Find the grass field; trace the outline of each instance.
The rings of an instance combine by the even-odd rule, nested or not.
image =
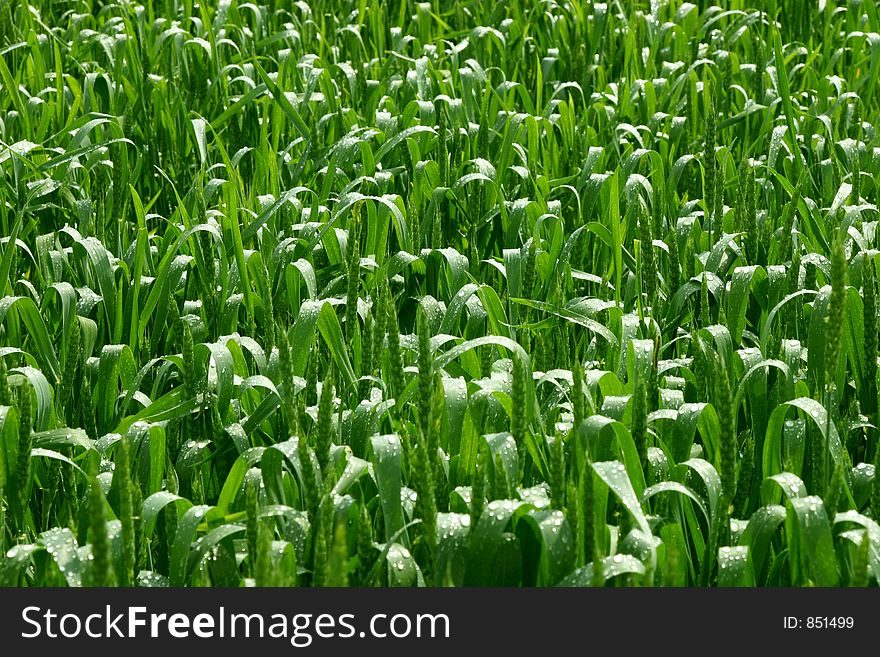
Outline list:
[[[0,0],[0,585],[20,586],[870,586],[879,577],[877,207],[880,11],[874,2],[741,2],[538,0],[313,0],[309,2]]]

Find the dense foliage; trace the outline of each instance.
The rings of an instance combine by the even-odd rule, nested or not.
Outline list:
[[[730,1],[725,8],[679,1],[504,0],[316,0],[312,2],[0,0],[0,584],[21,586],[460,585],[692,586],[869,585],[880,575],[880,486],[874,474],[878,440],[877,207],[880,18],[873,2]]]

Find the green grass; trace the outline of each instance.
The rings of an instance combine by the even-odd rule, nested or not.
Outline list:
[[[313,3],[0,1],[0,584],[11,586],[137,585],[142,586],[867,586],[880,576],[877,325],[878,13],[873,3],[731,2],[724,8],[680,2],[322,0]]]

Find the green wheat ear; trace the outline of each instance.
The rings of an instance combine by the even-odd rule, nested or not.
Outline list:
[[[61,395],[61,403],[70,420],[72,415],[71,402],[76,386],[76,380],[81,358],[81,330],[79,317],[74,314],[69,331],[66,353],[62,378]]]
[[[306,511],[311,515],[318,509],[320,497],[320,492],[315,470],[315,466],[312,456],[312,451],[304,437],[299,437],[297,441],[297,455],[300,461],[300,465],[303,489],[303,497]]]
[[[730,505],[735,498],[736,478],[735,474],[737,446],[733,401],[727,372],[722,369],[717,378],[717,412],[720,429],[719,440],[720,461],[721,461],[720,473],[724,506]]]
[[[435,554],[437,537],[436,532],[436,524],[437,506],[435,494],[434,474],[431,460],[429,456],[426,437],[420,433],[416,433],[415,440],[410,456],[413,481],[413,486],[417,494],[416,506],[418,515],[422,520],[420,533],[422,553],[425,560],[425,571],[427,580],[433,573],[433,565]]]
[[[713,215],[715,208],[716,174],[717,169],[715,152],[716,148],[716,120],[715,111],[711,97],[711,90],[705,94],[707,107],[706,112],[705,128],[703,149],[704,185],[704,207],[710,232],[715,233]]]
[[[523,246],[521,250],[525,249],[525,265],[522,284],[521,295],[525,297],[531,297],[535,283],[536,273],[536,261],[538,242],[538,238],[533,236]],[[520,334],[522,343],[525,349],[529,350],[531,334],[528,329],[523,329]],[[529,320],[530,315],[528,306],[523,311],[522,321],[527,324]]]
[[[90,390],[85,386],[82,394],[80,396],[80,414],[83,424],[83,428],[90,438],[97,439],[98,435],[95,413],[95,407]]]
[[[495,478],[492,487],[492,500],[506,500],[510,495],[510,486],[507,477],[507,468],[504,467],[504,463],[500,453],[495,455]]]
[[[328,469],[333,433],[333,401],[334,397],[333,374],[331,368],[322,386],[319,400],[315,442],[315,452],[321,471],[326,478],[329,474]]]
[[[763,40],[757,39],[756,43],[755,62],[755,101],[760,104],[763,104],[765,93],[766,57],[764,47]]]
[[[718,232],[723,232],[724,216],[724,181],[723,170],[719,169],[716,174],[715,179],[714,206],[713,211],[714,221],[713,225],[717,225]]]
[[[328,551],[327,528],[325,513],[323,513],[324,505],[316,509],[313,515],[313,547],[312,578],[311,585],[314,587],[320,587],[325,585],[328,571]],[[323,504],[330,504],[329,500],[325,500]]]
[[[433,385],[433,363],[430,344],[431,332],[427,314],[423,308],[419,307],[417,314],[418,351],[417,355],[418,371],[418,407],[419,427],[423,436],[427,438],[430,428],[430,415]]]
[[[369,575],[374,558],[373,530],[371,518],[365,504],[360,507],[360,513],[358,523],[357,543],[358,575],[358,580],[361,586],[367,586],[371,583],[367,579]]]
[[[357,328],[357,304],[360,285],[360,247],[359,243],[361,219],[360,215],[362,202],[357,202],[352,211],[352,217],[348,232],[348,258],[346,262],[346,293],[345,324],[346,340],[350,348],[354,341]]]
[[[746,255],[753,262],[758,262],[758,247],[759,243],[756,208],[755,203],[755,181],[754,170],[749,159],[744,159],[741,166],[739,181],[740,188],[738,202],[740,214],[739,230],[745,233],[745,241]]]
[[[272,285],[271,279],[265,261],[261,261],[259,270],[260,282],[263,298],[263,327],[265,338],[264,350],[270,355],[275,343],[275,316]]]
[[[143,511],[144,499],[143,493],[137,475],[137,468],[132,478],[132,500],[134,535],[135,559],[135,566],[134,570],[136,583],[140,567],[147,552],[148,546],[145,540]]]
[[[258,558],[259,498],[259,483],[256,477],[248,480],[246,487],[246,498],[245,502],[246,522],[247,557],[252,576],[256,578]]]
[[[684,257],[685,263],[685,279],[689,281],[693,279],[697,274],[697,249],[696,238],[691,234],[689,234],[685,248],[685,253]]]
[[[634,386],[631,415],[631,433],[639,458],[642,469],[644,472],[647,467],[648,427],[647,426],[647,403],[645,383],[639,378],[637,378]]]
[[[485,507],[486,487],[486,477],[489,470],[488,451],[482,444],[478,449],[477,459],[475,465],[471,488],[470,523],[470,533],[473,534]]]
[[[746,517],[754,469],[755,447],[754,437],[750,431],[743,448],[743,454],[736,482],[736,492],[733,506],[734,512],[739,514],[739,517]]]
[[[30,491],[33,414],[33,405],[31,391],[31,386],[28,380],[24,379],[19,391],[18,399],[19,429],[17,459],[14,482],[13,482],[16,494],[20,528],[23,528],[27,511]]]
[[[697,397],[697,401],[703,401],[707,399],[708,393],[708,362],[702,342],[695,325],[693,325],[691,336],[692,363],[693,373],[696,381]]]
[[[880,522],[880,478],[875,474],[872,484],[870,503],[870,515],[876,522]],[[875,473],[880,472],[880,449],[876,449],[875,454],[874,462],[875,468]]]
[[[184,365],[184,385],[187,396],[191,399],[195,399],[197,395],[197,383],[195,375],[194,341],[191,328],[188,322],[181,320],[182,350],[182,357]]]
[[[0,489],[0,554],[5,555],[7,550],[7,541],[6,537],[7,533],[6,499],[6,491],[5,476],[0,475]],[[5,463],[0,460],[0,467],[5,467]]]
[[[491,345],[487,345],[479,348],[480,358],[480,373],[483,378],[489,378],[491,375],[491,371],[493,360],[493,350]],[[543,336],[542,332],[539,337]]]
[[[442,375],[438,371],[434,376],[432,391],[430,418],[430,427],[426,442],[426,446],[428,457],[428,464],[432,471],[435,491],[435,496],[440,500],[445,499],[445,490],[444,486],[445,476],[443,465],[443,458],[440,445],[440,440],[442,432],[442,423],[444,418],[446,403],[446,395]]]
[[[6,535],[7,531],[6,510],[7,471],[7,462],[6,449],[0,446],[0,555],[6,555]],[[1,356],[0,359],[0,378],[5,379],[5,365]]]
[[[586,416],[586,407],[583,389],[583,383],[584,369],[582,364],[576,360],[572,370],[572,380],[571,397],[573,420],[573,428],[576,432]]]
[[[511,390],[511,397],[512,407],[510,427],[510,432],[513,437],[518,449],[521,453],[526,426],[526,404],[525,381],[525,368],[519,353],[513,353],[513,360]]]
[[[679,584],[677,577],[680,570],[680,564],[681,558],[678,543],[675,539],[665,543],[666,547],[666,557],[663,572],[663,587],[677,587]]]
[[[876,278],[873,257],[865,256],[863,260],[863,313],[864,335],[864,390],[861,399],[863,409],[871,425],[877,427],[877,401],[878,389],[877,384],[878,338]],[[871,459],[874,453],[877,433],[877,429],[868,429],[867,459]]]
[[[647,410],[649,414],[659,409],[660,401],[659,364],[658,362],[661,346],[659,334],[654,336],[654,345],[652,351],[652,357],[650,373],[646,389],[647,399]]]
[[[638,221],[640,232],[640,237],[641,275],[643,290],[646,296],[647,305],[653,309],[656,302],[656,289],[658,277],[658,273],[653,248],[653,237],[651,223],[646,213],[639,211],[638,216]]]
[[[589,454],[585,454],[584,465],[580,477],[579,485],[581,497],[581,539],[583,544],[580,562],[584,563],[595,555],[595,533],[596,529],[595,516],[595,497],[593,477],[593,470]]]
[[[359,399],[364,399],[368,398],[372,384],[369,378],[372,374],[374,367],[374,351],[373,353],[374,340],[373,333],[375,329],[375,322],[372,309],[368,308],[365,316],[361,342],[361,355],[359,372],[361,377],[358,383],[358,393]]]
[[[392,396],[396,397],[401,394],[404,388],[404,370],[400,345],[400,335],[396,309],[390,288],[386,281],[385,286],[384,300],[386,323],[388,334],[388,355],[389,371],[387,376]]]
[[[257,538],[255,550],[256,554],[255,573],[254,578],[256,587],[270,587],[276,585],[275,566],[272,551],[272,532],[266,524],[261,521],[257,525]]]
[[[442,198],[438,208],[436,208],[433,214],[430,238],[430,243],[431,248],[436,249],[442,248],[444,243],[443,236],[442,220],[444,215],[443,210],[447,209],[449,205],[446,198]]]
[[[701,323],[702,327],[707,327],[711,325],[708,286],[708,273],[704,271],[701,277],[700,300]]]
[[[178,346],[182,347],[182,329],[180,312],[175,299],[172,295],[168,300],[165,322],[165,326],[168,332],[165,342],[166,349],[173,349]]]
[[[380,289],[376,290],[372,305],[374,320],[374,325],[372,331],[372,344],[370,345],[372,366],[371,374],[381,367],[387,327],[387,318]]]
[[[135,584],[137,555],[135,523],[135,514],[133,502],[133,489],[134,485],[131,475],[131,450],[128,436],[123,436],[119,443],[117,450],[117,457],[114,472],[114,479],[118,477],[119,520],[121,521],[122,563],[118,573],[120,586],[131,586]]]
[[[787,294],[795,293],[799,288],[799,278],[801,266],[800,247],[796,239],[796,233],[793,227],[790,242],[792,251],[791,260],[786,275],[786,284]],[[789,332],[793,332],[796,328],[798,323],[798,308],[797,304],[790,304],[784,309],[786,328]]]
[[[535,283],[536,273],[536,264],[538,241],[538,237],[531,237],[524,246],[526,251],[524,276],[523,274],[522,295],[525,297],[531,297]]]
[[[13,406],[13,398],[11,388],[9,384],[7,367],[4,358],[0,356],[0,406]]]
[[[861,129],[861,116],[860,103],[857,97],[852,104],[852,117],[851,124],[855,126],[853,131],[855,141],[851,164],[851,193],[850,200],[853,205],[858,205],[861,200],[861,164],[860,151]]]
[[[346,525],[345,521],[335,522],[332,544],[329,557],[327,577],[325,585],[329,587],[347,587],[349,583],[348,574],[348,551],[346,535]]]
[[[593,550],[591,556],[593,566],[590,586],[597,588],[604,587],[606,582],[605,575],[602,563],[603,557],[603,546],[599,540],[593,540]],[[588,474],[588,479],[592,476]]]
[[[551,502],[551,508],[558,510],[563,510],[566,491],[565,478],[565,470],[564,447],[563,438],[561,433],[557,432],[550,443],[548,438],[549,454],[549,478]]]
[[[744,157],[740,163],[737,170],[733,227],[736,232],[746,234],[743,241],[747,257],[752,255],[746,228],[746,188],[748,176],[748,159]]]
[[[16,38],[16,31],[14,28],[14,22],[11,2],[4,2],[0,8],[0,45],[6,46],[11,44]]]
[[[836,464],[830,481],[827,489],[823,497],[823,501],[829,520],[833,523],[842,496],[844,483],[844,474],[843,459],[839,459]]]
[[[94,587],[107,587],[115,585],[115,576],[112,561],[110,542],[108,537],[105,503],[104,495],[97,477],[93,476],[90,482],[88,500],[89,537],[92,548],[92,559],[87,574],[88,585]]]
[[[6,499],[2,493],[11,482],[7,480],[8,464],[7,457],[7,449],[5,445],[0,445],[0,508],[5,503]],[[2,362],[2,358],[0,358],[0,362]],[[12,477],[14,480],[14,472]]]
[[[287,432],[289,436],[299,436],[302,442],[308,443],[306,436],[300,436],[301,430],[299,423],[299,414],[297,409],[293,371],[291,360],[290,349],[287,333],[283,327],[279,326],[276,332],[277,347],[279,351],[278,366],[279,376],[282,387],[282,398],[287,424]]]
[[[576,536],[580,526],[580,517],[581,513],[580,508],[581,502],[577,482],[572,478],[567,478],[565,485],[565,496],[563,508],[562,510],[569,527]]]
[[[297,436],[297,455],[300,462],[300,471],[302,479],[302,493],[305,510],[310,514],[316,510],[319,502],[319,487],[312,457],[312,451],[309,444],[308,436],[300,431],[298,411],[294,391],[294,384],[288,339],[284,330],[278,330],[277,335],[279,352],[280,350],[279,365],[280,374],[283,384],[283,398],[288,424],[288,431],[290,436]]]
[[[665,210],[663,194],[664,190],[660,180],[652,180],[651,219],[651,232],[654,237],[660,239],[664,228]],[[579,239],[576,244],[575,248],[584,241]],[[572,259],[573,264],[580,261]]]
[[[835,379],[840,352],[840,347],[843,315],[846,299],[846,269],[847,265],[842,237],[833,242],[831,254],[831,294],[829,298],[826,322],[825,338],[826,342],[825,349],[826,360],[825,365],[825,374],[826,386],[832,386]]]
[[[849,586],[852,587],[866,587],[869,583],[870,540],[869,534],[868,530],[865,530],[855,552],[852,569],[852,575]]]
[[[670,214],[669,219],[669,227],[667,232],[666,243],[669,249],[667,278],[668,286],[667,298],[671,299],[679,288],[681,283],[681,258],[677,234],[677,219]]]

